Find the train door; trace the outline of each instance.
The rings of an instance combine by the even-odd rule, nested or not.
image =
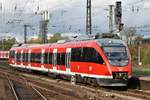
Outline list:
[[[31,67],[31,50],[30,48],[27,55],[28,67]]]
[[[52,62],[52,59],[50,59],[50,48],[48,48],[48,74],[50,72],[50,67],[52,67],[50,66],[51,63],[50,62]],[[50,60],[51,60],[51,61]]]
[[[56,72],[57,59],[57,49],[53,49],[53,55],[52,59],[53,71]]]
[[[16,64],[17,60],[17,51],[15,51],[15,57],[14,64],[17,65],[17,62]]]
[[[44,60],[48,60],[46,59],[44,59],[44,57],[45,49],[42,49],[41,54],[41,68],[44,72],[45,67],[44,66]]]
[[[67,48],[66,53],[66,57],[65,58],[66,62],[65,63],[66,69],[66,73],[69,74],[70,74],[70,67],[71,55],[71,48]]]
[[[52,54],[53,50],[53,49],[49,47],[48,52],[48,60],[47,58],[48,62],[48,63],[47,67],[49,73],[52,69],[53,71],[53,52]]]
[[[23,64],[23,50],[21,50],[21,59],[20,57],[21,66],[24,67]]]
[[[27,64],[28,62],[28,58],[27,60],[28,55],[26,54],[28,54],[27,49],[24,49],[23,54],[24,54],[23,57],[23,64],[25,68],[29,65]]]

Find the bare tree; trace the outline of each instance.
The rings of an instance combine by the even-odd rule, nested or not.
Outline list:
[[[125,28],[124,32],[125,30],[125,34],[127,39],[127,43],[131,45],[132,44],[134,44],[134,41],[137,34],[136,33],[136,29],[133,27],[127,27],[129,28]]]

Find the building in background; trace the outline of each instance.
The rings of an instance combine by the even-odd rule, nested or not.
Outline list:
[[[142,44],[150,44],[150,36],[148,37],[144,37],[142,41]]]

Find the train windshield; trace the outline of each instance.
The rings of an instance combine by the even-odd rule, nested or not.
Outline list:
[[[103,47],[103,50],[105,55],[111,64],[115,66],[124,66],[128,64],[128,54],[125,46],[107,46]]]

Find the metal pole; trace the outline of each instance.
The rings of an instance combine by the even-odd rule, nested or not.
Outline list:
[[[3,40],[5,39],[2,39],[2,50],[4,50],[4,41]]]
[[[112,12],[113,8],[113,5],[109,5],[109,32],[112,33],[113,31],[113,10]]]
[[[26,45],[27,41],[27,25],[24,25],[24,42]]]
[[[140,45],[138,45],[138,65],[141,66],[141,53],[139,52],[141,52],[140,48],[141,49]]]
[[[86,14],[86,33],[87,35],[92,34],[92,29],[91,16],[91,0],[87,0],[87,7],[86,11],[87,9]]]
[[[40,31],[42,35],[42,43],[45,44],[43,43],[48,43],[47,36],[48,30],[49,16],[49,12],[47,11],[43,11],[42,14],[42,19],[40,23]]]
[[[122,5],[121,1],[117,1],[116,3],[115,10],[115,23],[117,31],[120,32],[121,31],[123,27],[122,20],[122,7],[121,3]],[[121,34],[120,35],[121,37]]]
[[[46,20],[43,20],[40,22],[41,26],[40,24],[40,29],[42,37],[42,41],[43,45],[44,43],[48,43],[47,37],[48,29],[47,30],[48,22],[50,21]]]

